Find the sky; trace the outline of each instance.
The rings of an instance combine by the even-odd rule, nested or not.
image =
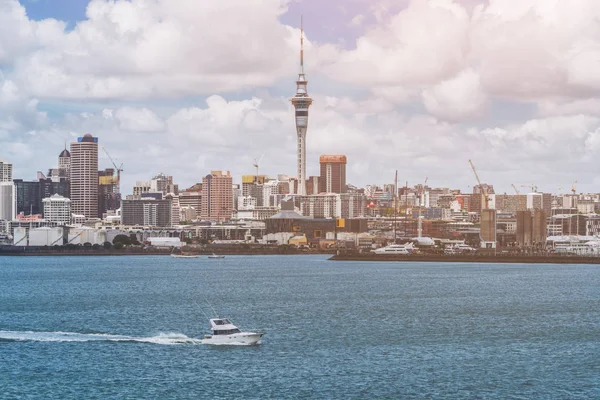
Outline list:
[[[182,188],[191,186],[212,170],[230,170],[238,184],[243,174],[254,174],[253,160],[260,159],[260,174],[296,174],[294,111],[288,99],[294,95],[299,61],[300,17],[304,15],[306,72],[309,92],[314,101],[310,109],[307,142],[307,175],[318,175],[320,154],[347,154],[347,182],[357,186],[391,183],[397,169],[400,182],[461,189],[469,192],[476,183],[468,162],[472,158],[482,180],[495,186],[497,193],[513,193],[512,183],[525,193],[533,185],[546,192],[569,192],[576,181],[578,192],[599,192],[600,108],[600,3],[596,0],[355,0],[201,0],[0,0],[0,158],[13,164],[15,178],[34,180],[37,172],[53,168],[63,147],[89,131],[120,166],[123,162],[122,193],[131,193],[135,181],[147,181],[160,172],[171,175]],[[101,148],[99,166],[102,170],[113,165]]]

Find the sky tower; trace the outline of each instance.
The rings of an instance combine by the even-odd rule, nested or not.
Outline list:
[[[300,72],[297,82],[297,90],[296,95],[290,100],[295,108],[295,118],[298,143],[297,148],[297,164],[298,188],[297,195],[306,195],[306,137],[308,121],[308,110],[313,100],[309,96],[307,92],[307,82],[304,71],[303,54],[303,25],[301,20],[301,35],[300,40],[301,44],[300,53]]]

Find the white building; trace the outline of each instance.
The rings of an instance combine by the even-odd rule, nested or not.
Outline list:
[[[299,203],[301,214],[308,217],[317,218],[360,218],[365,216],[366,204],[366,199],[364,195],[352,193],[333,194],[328,193],[324,194],[303,196],[297,196],[296,198]]]
[[[239,197],[238,198],[238,210],[252,210],[256,208],[257,206],[257,200],[255,197],[249,196],[241,196]]]
[[[62,196],[56,194],[42,200],[44,209],[43,214],[45,219],[49,221],[56,222],[63,225],[71,224],[71,200]]]
[[[8,163],[0,158],[0,182],[11,182],[13,181],[12,176],[12,164]]]
[[[0,182],[0,220],[11,221],[15,218],[16,214],[16,199],[15,186],[12,182]]]

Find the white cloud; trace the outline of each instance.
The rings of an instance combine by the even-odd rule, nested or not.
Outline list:
[[[6,33],[0,41],[0,56],[14,64],[15,75],[32,95],[45,98],[88,98],[109,99],[175,96],[194,94],[206,94],[269,86],[283,76],[292,76],[296,70],[299,32],[283,25],[278,21],[278,16],[285,11],[286,0],[266,0],[258,3],[241,0],[231,0],[225,3],[219,0],[203,0],[201,8],[196,0],[116,1],[92,0],[87,9],[87,20],[79,22],[70,33],[64,31],[64,24],[51,20],[39,22],[28,20],[23,9],[16,0],[1,0],[0,21],[5,20]],[[330,58],[333,46],[325,46],[322,50],[316,46],[311,62],[318,62],[318,57]],[[16,38],[12,31],[22,32]],[[313,45],[307,40],[307,50]]]
[[[378,94],[392,90],[401,93],[422,92],[425,107],[435,115],[453,120],[460,119],[464,120],[479,114],[480,104],[465,104],[457,108],[462,96],[466,99],[472,95],[481,100],[484,96],[522,102],[546,101],[559,97],[575,99],[592,97],[600,93],[600,29],[597,24],[600,14],[600,2],[593,0],[577,0],[570,2],[539,0],[524,0],[517,2],[498,0],[464,2],[456,0],[412,0],[406,8],[390,13],[385,6],[377,7],[380,24],[367,30],[357,41],[355,49],[340,52],[340,57],[325,69],[330,78],[366,87]],[[406,96],[398,96],[398,103],[406,101]],[[466,76],[460,71],[473,71]],[[468,79],[476,74],[480,79]],[[453,93],[448,92],[449,87],[453,87]]]
[[[146,108],[141,108],[123,107],[116,111],[115,117],[119,122],[119,128],[126,131],[145,132],[159,132],[164,131],[165,125],[164,121],[157,116],[154,112]]]
[[[471,69],[460,72],[457,76],[442,82],[428,89],[424,90],[422,94],[425,107],[431,114],[450,121],[458,121],[480,116],[482,115],[486,102],[486,97],[482,89],[479,75]]]

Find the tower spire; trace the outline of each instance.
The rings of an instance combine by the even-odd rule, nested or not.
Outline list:
[[[301,74],[304,74],[304,69],[303,44],[303,16],[301,16],[301,26],[300,45],[301,43],[300,50],[300,58]]]

